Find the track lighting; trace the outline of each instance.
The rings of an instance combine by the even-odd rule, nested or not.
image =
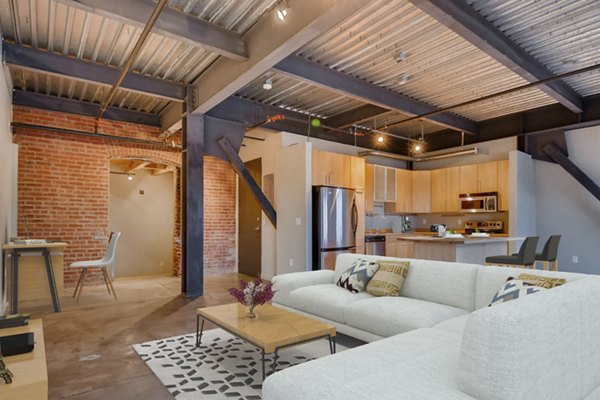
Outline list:
[[[262,86],[264,90],[271,90],[273,85],[272,79],[268,78],[270,79],[266,79]]]
[[[134,180],[133,179],[133,175],[132,174],[128,174],[127,179],[130,181]]]
[[[384,139],[383,135],[379,135],[377,138],[377,142],[379,143],[383,143],[385,139]]]

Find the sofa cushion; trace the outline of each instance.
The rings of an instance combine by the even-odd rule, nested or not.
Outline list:
[[[351,254],[341,254],[336,258],[335,276],[336,281],[343,271],[351,266],[352,262],[359,258],[374,261],[382,260],[399,261],[410,261],[410,267],[407,277],[403,284],[400,295],[404,297],[410,297],[460,308],[471,311],[475,309],[475,282],[480,265],[460,263],[387,257]],[[490,296],[496,292],[503,282],[500,282]]]
[[[336,283],[337,285],[346,289],[353,293],[358,293],[363,291],[366,289],[367,285],[378,269],[378,263],[360,258],[353,262],[352,266],[342,273]]]
[[[374,296],[399,296],[402,285],[408,273],[408,270],[410,263],[405,261],[385,261],[379,260],[377,263],[379,267],[373,277],[369,282],[367,286],[367,292]]]
[[[507,281],[493,297],[490,301],[489,306],[492,306],[510,301],[519,299],[529,295],[535,294],[548,289],[538,286],[534,286],[523,281],[522,280],[509,278]]]
[[[263,400],[373,400],[472,400],[474,399],[458,390],[456,384],[456,361],[460,344],[460,335],[445,332],[432,329],[422,329],[382,340],[285,369],[268,377],[263,384]]]
[[[289,306],[289,296],[292,291],[302,287],[320,284],[329,284],[333,283],[334,271],[328,270],[319,270],[315,271],[307,271],[278,275],[273,277],[271,281],[273,285],[274,295],[273,302],[287,306]]]
[[[430,327],[440,322],[469,312],[458,308],[416,299],[401,297],[376,297],[351,303],[344,308],[344,320],[346,324],[361,329],[386,337],[420,328]]]
[[[582,399],[600,385],[600,338],[600,278],[590,277],[514,301],[478,310],[469,317],[464,331],[459,360],[459,387],[468,394],[482,400],[510,399],[514,400],[537,399],[554,399],[569,400]]]
[[[494,295],[502,285],[506,282],[509,277],[517,277],[524,272],[523,269],[515,268],[491,266],[483,267],[482,265],[477,274],[476,282],[475,305],[476,309],[487,307]],[[536,270],[534,273],[535,275],[561,278],[565,278],[567,282],[571,282],[590,277],[590,275],[565,272],[560,272]]]
[[[356,301],[373,297],[366,292],[353,293],[345,289],[334,284],[323,284],[299,288],[291,292],[289,296],[289,300],[290,306],[299,310],[325,318],[337,322],[344,323],[343,316],[343,311],[344,307]]]

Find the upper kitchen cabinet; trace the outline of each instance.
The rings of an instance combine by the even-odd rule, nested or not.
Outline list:
[[[497,161],[460,166],[460,193],[468,193],[491,192],[497,190]]]
[[[396,168],[385,167],[376,165],[373,167],[374,171],[374,201],[383,202],[396,202]]]
[[[459,197],[460,193],[460,167],[450,167],[446,169],[446,180],[447,184],[446,201],[446,212],[458,212],[460,209],[460,202]]]
[[[431,212],[437,213],[438,212],[447,212],[447,203],[448,199],[447,190],[447,169],[437,169],[431,171]]]
[[[412,206],[413,202],[413,192],[412,171],[401,169],[397,169],[396,172],[396,212],[400,212],[413,213],[413,208]]]
[[[431,171],[412,171],[412,181],[413,201],[412,208],[414,213],[426,213],[431,212]]]
[[[364,159],[357,157],[335,153],[314,150],[312,157],[312,181],[313,185],[325,185],[352,188],[360,192],[364,191],[365,185],[365,164]]]
[[[365,164],[365,189],[364,193],[365,203],[365,211],[368,213],[373,213],[374,209],[374,164]]]
[[[509,208],[509,189],[508,191],[509,184],[508,180],[509,175],[508,174],[509,164],[508,160],[502,160],[497,162],[497,188],[499,200],[499,211],[507,211]]]

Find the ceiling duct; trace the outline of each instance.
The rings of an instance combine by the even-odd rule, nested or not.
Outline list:
[[[471,146],[453,150],[441,150],[424,153],[416,157],[401,155],[379,151],[367,151],[359,152],[357,156],[361,157],[376,156],[405,161],[417,162],[437,160],[442,159],[461,156],[478,154],[479,150],[477,146]]]

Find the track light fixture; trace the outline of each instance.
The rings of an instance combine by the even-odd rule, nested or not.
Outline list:
[[[127,179],[130,181],[134,180],[133,179],[133,175],[132,174],[128,174]]]
[[[379,143],[383,143],[385,139],[384,139],[383,135],[379,135],[377,138],[377,142]]]
[[[279,7],[277,7],[276,11],[276,15],[278,20],[283,23],[291,11],[291,7],[289,5],[289,0],[284,1]]]

